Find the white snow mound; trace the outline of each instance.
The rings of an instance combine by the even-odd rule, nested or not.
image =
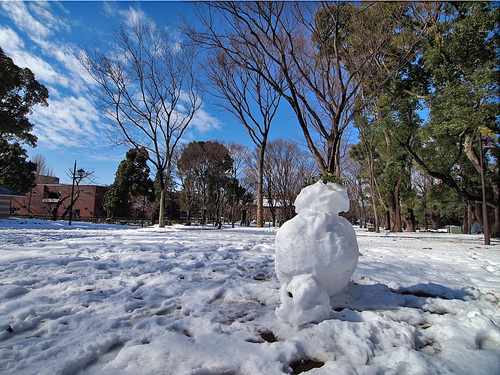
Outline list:
[[[321,180],[313,185],[308,186],[303,189],[297,197],[294,203],[296,209],[296,213],[300,214],[305,211],[315,211],[320,212],[322,211],[337,214],[342,211],[347,212],[349,209],[349,199],[347,193],[347,189],[337,184],[331,183],[324,184]]]
[[[325,289],[321,286],[313,275],[309,274],[300,275],[294,276],[290,283],[282,285],[280,291],[281,306],[276,311],[276,315],[282,320],[294,326],[299,326],[313,322],[317,323],[330,318],[330,299]]]

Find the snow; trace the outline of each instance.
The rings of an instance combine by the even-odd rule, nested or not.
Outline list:
[[[294,203],[294,205],[298,214],[308,211],[318,212],[327,211],[336,214],[343,211],[347,212],[349,209],[349,199],[347,193],[347,189],[337,184],[331,183],[324,184],[321,180],[315,183],[315,184],[308,186],[301,190]]]
[[[0,221],[0,374],[290,374],[298,361],[313,360],[323,365],[307,372],[311,374],[500,374],[500,241],[493,239],[490,247],[482,245],[482,236],[435,233],[374,233],[355,229],[361,256],[347,291],[331,298],[330,317],[318,324],[310,323],[297,328],[284,323],[274,313],[280,305],[279,283],[274,270],[276,229],[226,228],[219,230],[198,227],[136,228],[74,223],[71,227],[61,222],[46,222],[10,219]]]
[[[359,255],[355,232],[351,224],[344,218],[337,214],[341,211],[347,211],[349,207],[349,201],[347,197],[347,189],[335,184],[320,181],[301,190],[294,204],[298,213],[295,217],[284,224],[276,236],[276,274],[282,284],[289,284],[294,276],[305,274],[313,274],[317,279],[320,286],[326,289],[327,294],[331,297],[345,290],[356,267]],[[304,310],[310,310],[310,306],[303,306]],[[299,307],[295,302],[294,306]]]
[[[312,274],[295,275],[288,284],[283,284],[280,289],[280,296],[281,304],[275,312],[279,318],[293,326],[300,326],[312,322],[317,323],[330,318],[330,299],[325,289]]]

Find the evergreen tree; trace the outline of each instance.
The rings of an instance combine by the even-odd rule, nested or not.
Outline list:
[[[186,176],[185,183],[194,183],[193,187],[199,200],[202,212],[202,223],[206,223],[206,219],[207,213],[211,212],[216,215],[216,225],[220,225],[220,209],[229,185],[231,184],[231,180],[228,176],[233,164],[233,161],[226,147],[220,143],[215,141],[209,141],[205,142],[190,142],[184,149],[178,163],[178,168],[181,175]],[[183,184],[184,197],[188,195],[187,189],[189,185]],[[192,203],[184,202],[185,205],[194,204],[195,200],[191,200]]]
[[[27,160],[26,150],[23,149],[18,142],[10,143],[7,140],[0,138],[0,185],[7,187],[20,192],[28,192],[31,188],[35,186],[35,178],[36,164]]]
[[[129,198],[135,198],[139,196],[147,196],[150,200],[153,189],[153,183],[149,176],[150,174],[150,169],[147,164],[148,157],[146,149],[142,148],[140,149],[130,149],[126,154],[126,159],[121,162],[115,175],[115,180],[106,193],[104,200],[104,208],[113,219],[117,216],[126,214],[128,209]]]
[[[400,144],[407,149],[419,166],[431,176],[450,186],[463,200],[467,204],[472,204],[479,208],[475,218],[481,223],[480,205],[475,205],[474,202],[481,202],[481,187],[480,182],[481,164],[478,138],[488,134],[496,142],[500,133],[498,118],[500,114],[499,94],[500,86],[499,54],[500,42],[499,26],[500,12],[498,7],[488,2],[444,2],[444,12],[435,23],[422,46],[422,58],[414,64],[414,68],[424,73],[426,92],[414,94],[424,99],[429,111],[429,120],[417,130],[423,146],[417,148],[401,139]],[[485,158],[487,186],[492,186],[488,191],[488,201],[494,209],[494,219],[493,233],[500,236],[500,180],[498,176],[498,143],[497,150],[489,153],[490,157]]]
[[[27,68],[21,68],[14,64],[13,60],[4,54],[0,47],[0,184],[18,191],[26,192],[34,186],[36,165],[28,161],[26,151],[22,148],[21,143],[25,143],[32,147],[36,146],[37,137],[31,134],[33,125],[27,117],[32,111],[32,107],[37,104],[47,106],[48,92],[45,86],[36,81],[34,74]]]

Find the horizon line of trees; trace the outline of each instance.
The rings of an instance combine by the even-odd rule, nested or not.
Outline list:
[[[234,115],[237,121],[244,125],[259,151],[259,170],[256,187],[258,205],[263,201],[266,147],[275,107],[288,104],[303,132],[305,142],[320,174],[337,178],[346,177],[344,133],[350,124],[358,130],[360,142],[347,151],[352,164],[357,166],[357,173],[348,177],[354,182],[350,190],[366,213],[371,211],[376,231],[383,224],[393,231],[413,230],[417,224],[439,226],[439,219],[457,223],[460,216],[465,231],[469,232],[473,219],[485,227],[481,213],[482,209],[481,172],[485,172],[487,204],[491,210],[492,235],[500,236],[499,119],[499,59],[498,6],[489,2],[416,2],[408,3],[374,2],[308,2],[304,3],[215,1],[195,4],[198,25],[186,24],[182,27],[191,48],[199,48],[198,55],[210,62],[206,75],[216,92],[217,104]],[[481,148],[486,135],[491,139],[493,147]],[[460,214],[449,212],[453,206]]]
[[[392,231],[413,230],[418,224],[438,226],[440,220],[462,224],[468,233],[473,220],[491,228],[494,236],[500,236],[499,73],[499,7],[491,2],[254,2],[213,1],[194,4],[198,24],[183,23],[183,40],[171,38],[167,29],[142,21],[118,27],[112,44],[94,43],[81,48],[80,61],[97,83],[92,90],[107,117],[111,119],[109,131],[118,144],[126,144],[145,155],[154,175],[160,227],[164,225],[166,192],[172,190],[177,171],[184,173],[186,204],[190,210],[189,185],[196,194],[200,210],[221,209],[228,180],[215,178],[215,169],[210,172],[215,181],[199,180],[208,166],[192,156],[181,160],[188,147],[183,145],[186,132],[210,88],[212,103],[229,112],[244,126],[256,147],[253,182],[243,186],[254,195],[258,206],[257,225],[262,226],[264,197],[281,200],[280,207],[290,207],[291,195],[284,192],[285,183],[271,179],[279,175],[281,166],[274,165],[268,137],[277,108],[288,105],[303,133],[303,140],[315,165],[315,173],[331,180],[345,179],[365,221],[371,215],[376,231],[384,224]],[[10,148],[17,141],[34,142],[28,130],[17,134],[6,128],[2,138]],[[491,213],[490,224],[482,218],[482,177],[486,183],[486,203]],[[48,95],[41,91],[22,107],[25,115],[35,103],[45,103]],[[359,142],[350,148],[344,134],[351,125],[358,131]],[[234,157],[229,152],[229,157],[210,161],[229,171]],[[11,94],[33,86],[34,75],[30,84],[11,85]],[[203,149],[212,143],[198,143],[196,147]],[[280,191],[270,196],[269,185]]]

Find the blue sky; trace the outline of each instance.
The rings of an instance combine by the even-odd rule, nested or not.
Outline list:
[[[123,160],[127,148],[115,146],[106,138],[105,121],[94,104],[87,85],[92,84],[75,56],[82,45],[95,40],[109,41],[114,26],[138,18],[150,19],[159,25],[166,25],[174,30],[178,25],[181,13],[188,19],[194,19],[191,3],[172,1],[112,2],[88,1],[39,2],[0,1],[0,45],[4,51],[18,66],[30,68],[35,74],[37,80],[47,86],[50,94],[49,107],[35,106],[30,119],[35,125],[33,133],[38,137],[38,145],[35,149],[27,148],[31,158],[38,154],[44,156],[55,174],[64,183],[71,183],[68,173],[76,159],[79,167],[94,171],[95,184],[108,185],[112,183],[119,162]],[[184,141],[217,139],[254,147],[244,127],[227,114],[213,108],[206,102],[199,112]],[[282,137],[300,137],[301,131],[287,107],[274,122],[271,131],[271,138]]]

